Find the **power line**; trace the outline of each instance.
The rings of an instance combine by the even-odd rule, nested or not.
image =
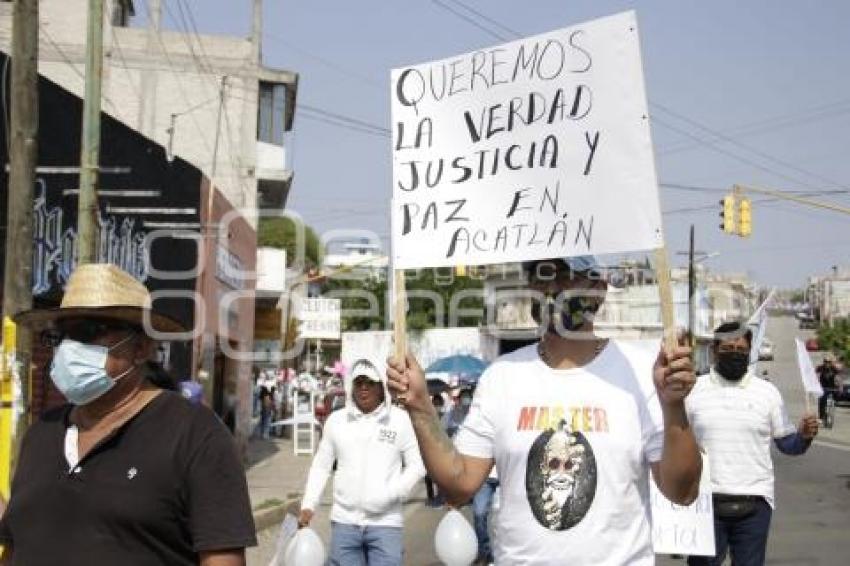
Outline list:
[[[161,30],[153,31],[149,29],[149,33],[153,33],[161,49],[177,85],[181,97],[188,107],[192,110],[197,109],[198,105],[191,105],[184,89],[181,73],[178,71],[171,58],[167,48],[161,36]],[[187,110],[182,113],[188,114],[194,125],[198,136],[204,144],[206,150],[212,155],[212,146],[205,134],[193,112]],[[153,18],[149,3],[145,0],[144,4],[148,15],[148,19],[152,22]],[[175,135],[173,131],[171,135]]]
[[[432,0],[432,2],[441,8],[451,13],[482,31],[503,42],[508,41],[508,38],[485,26],[475,19],[463,13],[439,0]]]
[[[293,50],[326,66],[327,67],[367,85],[383,92],[387,89],[384,85],[375,80],[359,74],[307,50],[300,47],[286,40],[280,36],[270,33],[266,33],[265,37],[272,39]]]
[[[815,173],[810,172],[743,144],[722,133],[716,132],[694,120],[686,117],[667,108],[662,105],[649,103],[665,112],[700,128],[719,138],[735,144],[762,157],[787,168],[798,171],[810,176],[819,178],[833,184],[838,184]],[[518,36],[517,32],[497,22],[493,19],[471,8],[459,0],[449,0],[455,4],[461,6],[479,18],[478,21],[457,11],[440,0],[431,0],[437,5],[478,28],[503,41],[508,41],[503,36],[485,27],[479,22],[483,19]],[[802,185],[808,184],[795,178],[767,168],[753,161],[724,150],[709,142],[664,122],[657,118],[653,119],[659,124],[688,137],[699,144],[707,146],[716,151],[776,176],[782,177]]]
[[[112,39],[116,49],[116,51],[124,69],[129,70],[119,39],[114,26],[110,26]],[[128,72],[128,82],[137,97],[137,99],[141,101],[142,97],[141,92],[141,88],[136,86]]]
[[[63,60],[74,72],[79,78],[85,81],[85,76],[70,59],[64,51],[53,39],[46,27],[39,22],[39,28],[41,32]],[[105,102],[112,108],[112,112],[116,115],[118,115],[117,107],[107,95],[103,94],[102,97]]]
[[[850,113],[850,100],[843,100],[814,107],[793,117],[775,117],[763,119],[736,127],[726,132],[727,135],[733,135],[739,137],[746,137],[797,125],[803,123],[808,123],[846,113]],[[689,150],[701,146],[702,144],[691,142],[679,142],[659,149],[656,154],[670,154]]]
[[[650,121],[654,124],[657,124],[665,128],[678,133],[702,144],[716,152],[746,164],[757,169],[775,176],[783,178],[797,184],[805,186],[810,186],[809,184],[796,178],[766,167],[754,161],[719,147],[715,144],[701,139],[689,132],[673,125],[657,117],[653,116]]]
[[[382,135],[390,135],[391,131],[385,127],[361,120],[353,118],[337,113],[332,112],[313,106],[301,103],[298,107],[305,111],[314,113],[326,117],[350,124],[354,126],[360,127],[371,130]]]
[[[350,130],[356,132],[384,138],[388,138],[388,134],[384,134],[370,129],[356,127],[339,122],[317,115],[304,114],[301,118],[325,123],[334,126]]]
[[[701,123],[697,121],[672,110],[668,107],[657,103],[649,103],[653,106],[670,115],[699,128],[711,134],[716,137],[779,165],[789,169],[834,185],[840,184],[819,174],[807,170],[785,161],[781,160],[766,153],[736,140],[728,135],[715,131]]]
[[[459,0],[448,0],[452,3],[462,8],[472,14],[505,32],[518,38],[522,36],[520,33],[510,28],[463,2]]]

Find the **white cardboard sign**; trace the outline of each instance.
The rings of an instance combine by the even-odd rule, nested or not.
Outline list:
[[[341,330],[341,300],[325,298],[304,298],[298,304],[297,317],[299,321],[298,333],[300,338],[311,339],[339,339]]]
[[[632,11],[439,61],[392,70],[393,178],[392,228],[395,269],[484,264],[563,256],[627,252],[662,247],[663,238],[636,19]]]
[[[659,491],[654,481],[650,478],[651,513],[652,523],[652,536],[654,552],[658,554],[677,554],[693,556],[715,556],[715,546],[712,496],[710,477],[709,460],[706,454],[702,453],[703,464],[698,497],[691,505],[683,506],[671,502]]]

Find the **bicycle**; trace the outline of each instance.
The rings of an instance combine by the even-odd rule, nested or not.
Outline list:
[[[824,396],[823,425],[825,429],[832,429],[834,425],[835,415],[835,390],[825,389],[824,392]]]

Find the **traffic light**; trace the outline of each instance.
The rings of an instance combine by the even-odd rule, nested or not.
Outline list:
[[[743,237],[747,237],[751,235],[752,231],[751,202],[749,198],[743,197],[739,203],[739,219],[738,234]]]
[[[731,194],[724,197],[720,202],[722,209],[720,213],[722,220],[720,227],[723,231],[730,234],[738,233],[736,219],[736,201],[734,195]]]

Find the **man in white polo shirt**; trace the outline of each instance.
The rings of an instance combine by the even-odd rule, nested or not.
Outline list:
[[[748,371],[752,332],[739,322],[726,322],[715,330],[713,351],[715,364],[708,374],[701,375],[686,402],[688,417],[698,442],[707,452],[710,463],[714,510],[716,557],[691,557],[688,561],[689,566],[720,566],[729,550],[736,566],[760,566],[764,564],[766,545],[774,501],[774,477],[770,449],[771,439],[781,452],[791,455],[800,455],[807,451],[818,429],[818,419],[813,415],[806,415],[796,428],[790,421],[780,394],[775,386]]]

